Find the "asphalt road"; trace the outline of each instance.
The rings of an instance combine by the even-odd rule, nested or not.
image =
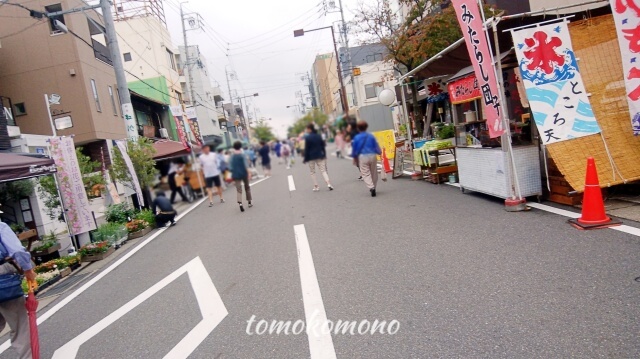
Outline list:
[[[335,191],[313,192],[307,168],[298,161],[290,171],[274,163],[274,176],[252,186],[255,206],[240,214],[233,191],[225,192],[227,203],[208,208],[205,202],[180,220],[178,225],[165,231],[69,302],[70,292],[56,302],[59,310],[40,325],[42,358],[51,358],[58,349],[80,341],[77,358],[163,358],[184,339],[190,349],[170,357],[208,358],[494,358],[640,358],[640,281],[640,238],[613,230],[579,231],[569,226],[564,217],[538,210],[508,214],[499,201],[476,194],[462,194],[457,188],[401,179],[380,183],[378,197],[372,199],[348,160],[329,159],[329,169]],[[396,321],[395,334],[348,334],[321,335],[256,333],[257,321],[308,321],[309,311],[320,308],[332,322]],[[200,321],[213,325],[223,318],[216,327],[202,335],[191,335]],[[130,302],[159,282],[158,292],[134,304]],[[194,270],[175,275],[175,281],[162,280],[189,263]],[[296,190],[290,191],[288,175],[292,175]],[[9,349],[0,358],[13,358]],[[217,305],[218,294],[224,305]]]

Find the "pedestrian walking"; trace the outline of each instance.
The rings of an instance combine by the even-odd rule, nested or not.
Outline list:
[[[268,145],[265,141],[260,141],[260,145],[262,146],[258,152],[261,158],[261,164],[263,168],[264,173],[266,177],[270,177],[271,175],[271,161],[269,151],[270,153],[270,149]]]
[[[36,276],[30,253],[24,248],[14,232],[6,223],[0,222],[0,283],[2,287],[0,294],[0,332],[8,324],[11,331],[11,345],[16,352],[19,359],[32,359],[29,320],[24,295],[21,284],[21,273],[25,276],[28,281],[35,282]]]
[[[375,137],[371,134],[367,132],[368,124],[366,121],[359,121],[357,124],[358,133],[354,138],[352,142],[352,156],[354,163],[360,170],[361,176],[370,192],[372,197],[376,197],[376,188],[378,179],[377,166],[377,155],[381,155],[381,149]]]
[[[155,216],[156,226],[158,228],[163,227],[169,222],[171,227],[176,224],[175,219],[177,213],[173,207],[171,201],[167,199],[163,191],[157,191],[156,196],[152,202],[152,210]]]
[[[285,139],[282,141],[281,150],[281,155],[284,161],[285,166],[286,164],[286,169],[290,169],[291,165],[290,160],[291,162],[291,148]]]
[[[256,166],[256,161],[257,159],[256,152],[253,147],[254,146],[249,146],[247,150],[246,149],[246,154],[250,162],[252,168],[255,168]]]
[[[345,142],[344,135],[342,131],[343,130],[338,130],[335,136],[335,142],[337,150],[336,151],[336,157],[340,159],[340,158],[344,158],[343,153],[344,155]]]
[[[244,212],[242,197],[242,189],[244,184],[245,193],[249,208],[252,207],[252,198],[250,186],[251,174],[249,170],[249,162],[242,149],[242,144],[240,141],[236,141],[233,146],[234,150],[229,161],[232,179],[234,180],[237,193],[237,200],[241,212]]]
[[[281,146],[280,141],[276,140],[276,142],[274,146],[274,151],[278,159],[278,164],[282,164],[281,155],[281,150],[282,144]]]
[[[209,202],[209,207],[213,206],[213,187],[215,187],[220,198],[221,203],[225,203],[222,192],[221,173],[220,165],[224,162],[220,156],[212,152],[211,152],[209,144],[202,147],[202,154],[198,157],[203,170]]]
[[[309,163],[310,172],[314,185],[313,191],[315,192],[319,191],[319,188],[316,177],[316,167],[320,170],[329,190],[333,190],[334,188],[331,184],[327,171],[326,160],[326,144],[318,133],[313,124],[309,124],[306,129],[307,135],[305,140],[304,163]]]
[[[168,174],[168,181],[171,192],[170,199],[171,197],[171,204],[175,203],[176,194],[179,194],[183,202],[189,202],[182,190],[182,183],[176,183],[176,176],[181,178],[184,173],[185,169],[185,162],[181,159],[177,159],[171,163],[170,168]],[[184,178],[179,181],[184,183]]]

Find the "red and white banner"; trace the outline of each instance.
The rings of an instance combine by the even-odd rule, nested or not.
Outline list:
[[[493,57],[490,50],[479,9],[477,0],[451,0],[456,12],[458,21],[465,38],[466,45],[473,65],[474,70],[485,107],[485,115],[487,122],[489,133],[491,138],[499,137],[505,132],[502,120],[502,114],[503,108],[501,102],[501,98],[495,72]]]
[[[170,106],[170,109],[175,122],[179,138],[185,149],[190,150],[189,141],[186,129],[184,124],[182,106]]]
[[[640,31],[640,0],[610,0],[617,31],[619,45],[621,53],[625,84],[629,109],[632,125],[632,130],[634,135],[640,135]]]
[[[58,181],[60,196],[64,207],[66,219],[72,235],[78,235],[96,229],[95,223],[85,189],[76,154],[73,139],[70,137],[55,137],[50,140],[52,157],[57,167],[56,177]]]
[[[451,103],[454,104],[459,104],[471,101],[482,97],[478,83],[477,78],[473,75],[454,81],[448,84],[448,91]]]

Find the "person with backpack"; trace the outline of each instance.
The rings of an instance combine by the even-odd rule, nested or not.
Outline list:
[[[290,159],[291,153],[291,148],[285,139],[284,141],[283,139],[281,149],[280,147],[281,155],[284,160],[284,164],[286,165],[286,169],[290,169],[291,167],[291,162],[290,164],[291,158]]]
[[[244,183],[245,194],[249,209],[252,205],[252,198],[250,186],[251,174],[249,170],[249,162],[242,149],[242,144],[240,141],[236,141],[233,146],[234,150],[230,158],[230,168],[232,179],[234,180],[237,193],[237,200],[241,212],[245,212],[242,199],[242,188]]]
[[[11,345],[17,353],[20,359],[32,359],[29,319],[25,304],[25,299],[22,287],[22,274],[26,277],[28,281],[36,282],[36,275],[30,254],[23,246],[9,225],[0,221],[0,284],[2,288],[0,292],[0,333],[7,323],[11,330]]]
[[[326,145],[321,136],[317,133],[314,124],[308,124],[306,130],[308,134],[305,140],[304,163],[308,163],[309,165],[311,175],[314,185],[313,191],[316,192],[320,190],[316,179],[316,167],[320,170],[329,190],[331,191],[335,188],[331,185],[326,166],[327,161],[326,156]]]
[[[354,164],[360,169],[361,176],[370,192],[372,197],[376,197],[376,189],[378,177],[377,168],[377,155],[381,155],[381,149],[376,139],[372,134],[367,132],[368,124],[366,121],[359,121],[357,124],[358,134],[353,138],[352,145],[352,156]]]

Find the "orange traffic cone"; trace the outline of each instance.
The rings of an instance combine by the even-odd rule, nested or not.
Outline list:
[[[570,219],[569,222],[575,227],[579,229],[593,229],[609,227],[622,224],[620,221],[612,219],[606,215],[601,190],[599,183],[595,162],[592,156],[587,159],[587,167],[585,183],[585,187],[583,195],[583,203],[581,217],[577,219]]]
[[[389,173],[392,172],[389,161],[386,155],[386,151],[384,147],[382,150],[382,157],[383,171],[384,169],[385,173]]]

